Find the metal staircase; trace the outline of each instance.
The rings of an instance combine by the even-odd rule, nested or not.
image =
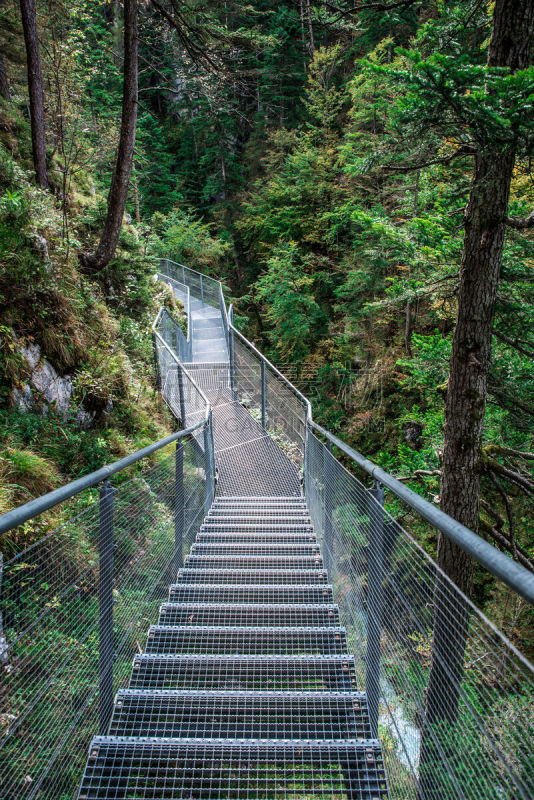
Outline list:
[[[107,736],[94,738],[80,792],[80,800],[163,798],[350,798],[356,800],[382,800],[388,796],[380,744],[371,734],[366,695],[357,689],[355,663],[347,648],[347,636],[340,620],[306,504],[303,497],[243,497],[216,498],[161,610],[158,623],[149,629],[145,651],[135,658],[129,688],[118,692]]]
[[[0,557],[0,795],[3,800],[382,800],[528,800],[534,797],[534,667],[443,573],[417,541],[422,531],[446,536],[501,582],[495,585],[510,613],[529,613],[534,602],[534,575],[316,423],[309,401],[235,327],[219,281],[164,259],[159,271],[187,310],[187,331],[162,307],[152,327],[156,375],[163,399],[180,423],[179,431],[0,516],[0,535],[7,534],[8,558]],[[51,531],[38,515],[57,507],[57,527]]]

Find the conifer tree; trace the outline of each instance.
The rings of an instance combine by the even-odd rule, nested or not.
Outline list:
[[[48,188],[46,156],[45,125],[43,84],[37,25],[35,0],[20,0],[21,13],[26,51],[29,101],[30,106],[32,145],[33,159],[37,183],[43,188]]]
[[[79,253],[81,265],[88,272],[97,272],[105,268],[113,256],[119,239],[127,197],[133,159],[137,125],[138,103],[138,13],[137,0],[124,0],[124,56],[122,113],[119,142],[116,161],[108,197],[107,213],[101,238],[96,250],[93,254]]]

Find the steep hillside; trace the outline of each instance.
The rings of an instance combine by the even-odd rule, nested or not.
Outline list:
[[[172,424],[154,384],[150,325],[161,303],[175,303],[169,292],[155,281],[155,260],[148,257],[138,227],[125,223],[116,257],[105,271],[92,280],[79,271],[76,250],[83,238],[89,236],[101,217],[105,197],[95,189],[87,172],[73,182],[70,203],[64,214],[53,195],[35,187],[24,166],[28,131],[22,116],[3,111],[0,120],[0,332],[2,355],[0,363],[0,512],[116,459],[167,434]],[[2,542],[2,551],[9,551],[9,543]]]

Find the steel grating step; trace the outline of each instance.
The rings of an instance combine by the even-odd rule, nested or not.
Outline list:
[[[275,514],[270,511],[262,513],[255,509],[255,510],[248,513],[233,510],[226,512],[210,512],[204,519],[203,524],[224,523],[230,521],[234,524],[242,524],[246,526],[253,524],[267,525],[272,523],[277,524],[301,525],[312,526],[309,515],[301,512],[290,512],[281,510],[279,513]]]
[[[87,765],[80,789],[79,800],[146,800],[156,798],[160,800],[211,800],[244,799],[269,800],[286,796],[296,800],[387,800],[387,788],[381,749],[377,740],[346,740],[342,741],[195,739],[140,739],[132,737],[95,737],[90,745]]]
[[[254,542],[208,543],[202,542],[194,543],[191,548],[191,554],[198,555],[225,555],[229,557],[240,556],[292,556],[309,557],[320,556],[320,549],[317,543],[290,543],[272,544],[263,542]]]
[[[365,694],[348,692],[320,692],[185,690],[120,690],[117,695],[109,732],[112,736],[254,739],[317,739],[330,740],[371,738],[371,733]]]
[[[263,503],[259,502],[252,505],[234,505],[229,508],[212,506],[204,519],[210,519],[213,517],[227,517],[233,514],[239,517],[273,517],[279,520],[281,516],[291,519],[303,517],[309,521],[310,519],[310,513],[305,506],[291,506],[273,505],[270,503]]]
[[[214,508],[224,504],[235,503],[242,504],[253,503],[260,504],[269,503],[280,505],[286,505],[299,504],[306,507],[306,499],[302,496],[298,496],[288,495],[284,496],[278,495],[273,496],[271,495],[228,495],[216,498],[212,506]]]
[[[223,558],[219,555],[198,555],[194,553],[187,556],[184,563],[186,568],[208,569],[215,568],[223,564],[225,569],[240,570],[247,569],[268,570],[266,569],[293,570],[319,569],[323,566],[322,557],[318,554],[310,557],[289,555],[283,556],[270,556],[266,555],[252,556],[239,556],[229,555]]]
[[[229,531],[227,532],[201,532],[196,537],[195,542],[200,544],[209,543],[215,543],[226,544],[237,543],[288,544],[296,544],[317,543],[316,536],[310,532],[297,533],[293,532],[287,533],[272,533],[258,532],[252,533],[248,532],[242,533]]]
[[[194,569],[189,567],[178,570],[177,583],[200,583],[204,581],[208,583],[233,584],[316,584],[322,585],[328,582],[327,572],[323,569],[308,570],[300,569],[242,569],[238,571],[234,569]]]
[[[357,683],[354,657],[346,655],[299,656],[283,655],[210,655],[188,654],[169,655],[143,653],[135,656],[129,688],[142,689],[206,689],[306,691],[356,691]]]
[[[282,523],[266,522],[263,524],[259,522],[252,522],[248,523],[242,522],[234,522],[232,518],[232,522],[212,522],[202,523],[200,530],[202,532],[235,532],[252,533],[256,532],[281,533],[313,533],[313,527],[305,523],[291,522]]]
[[[255,584],[238,584],[230,585],[202,583],[198,584],[174,584],[170,586],[169,595],[169,603],[184,602],[255,603],[307,603],[331,603],[333,599],[332,587],[328,584],[318,585],[302,585],[280,584],[265,585]]]
[[[158,653],[253,654],[308,654],[347,653],[346,630],[341,627],[266,627],[252,626],[248,627],[212,626],[176,626],[159,625],[150,627],[145,652]]]
[[[187,603],[163,603],[160,609],[159,624],[184,626],[188,625],[227,626],[258,626],[263,627],[269,625],[279,626],[309,627],[315,625],[323,627],[340,627],[338,605],[328,604],[242,604],[235,603],[225,604],[217,603],[209,604]]]

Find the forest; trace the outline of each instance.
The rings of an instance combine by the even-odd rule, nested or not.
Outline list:
[[[237,324],[313,403],[316,421],[528,568],[534,569],[533,477],[534,451],[534,199],[532,165],[534,146],[534,10],[529,0],[345,0],[125,1],[1,0],[0,19],[0,513],[157,439],[173,427],[155,386],[149,326],[160,303],[177,308],[172,296],[153,280],[158,258],[166,256],[223,281],[235,306]],[[534,619],[528,605],[514,601],[459,550],[418,525],[404,509],[399,519],[515,644],[531,655]],[[46,520],[0,539],[0,549],[6,557],[39,538],[52,522]]]

